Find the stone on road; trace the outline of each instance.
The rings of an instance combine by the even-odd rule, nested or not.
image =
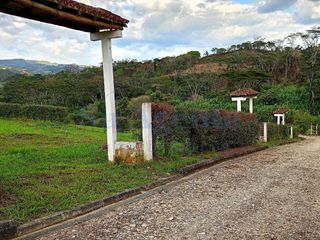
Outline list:
[[[153,195],[138,200],[126,206],[121,206],[103,215],[58,231],[49,233],[49,235],[40,237],[41,240],[90,239],[220,239],[320,239],[320,138],[313,137],[298,143],[271,148],[261,152],[228,161],[189,177],[185,181],[181,181],[173,186]]]

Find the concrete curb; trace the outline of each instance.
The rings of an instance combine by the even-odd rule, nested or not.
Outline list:
[[[240,157],[249,154],[264,150],[268,148],[267,146],[257,146],[256,148],[247,150],[247,151],[242,152],[238,153],[234,153],[230,155],[224,156],[219,156],[215,158],[207,160],[206,160],[190,165],[180,168],[177,172],[184,175],[187,175],[205,168],[207,168],[213,165],[223,161],[237,157]]]
[[[101,208],[141,194],[146,191],[154,189],[158,187],[174,181],[183,177],[187,175],[190,175],[195,172],[233,158],[240,157],[249,154],[264,150],[268,148],[267,146],[250,146],[250,148],[247,147],[239,148],[237,152],[233,152],[230,154],[225,154],[212,159],[208,160],[201,161],[197,163],[180,168],[170,176],[165,178],[160,179],[156,182],[133,189],[129,189],[124,191],[104,198],[99,200],[90,202],[69,210],[58,212],[42,218],[37,219],[25,224],[16,227],[16,231],[14,235],[10,235],[11,238],[18,236],[21,236],[35,232],[40,230],[54,225],[80,216],[91,212]],[[0,227],[0,234],[1,232],[1,225]]]

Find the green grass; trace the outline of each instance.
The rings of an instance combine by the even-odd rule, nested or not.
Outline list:
[[[115,165],[108,163],[106,153],[102,146],[106,145],[106,135],[103,129],[98,128],[39,121],[8,119],[0,119],[0,220],[13,219],[21,223],[55,212],[71,208],[83,203],[101,198],[116,192],[150,183],[161,177],[169,174],[178,168],[193,163],[203,158],[211,158],[213,154],[192,155],[188,157],[175,156],[170,160],[156,161],[138,164],[134,166]],[[122,141],[135,141],[131,133],[120,133],[117,138]]]

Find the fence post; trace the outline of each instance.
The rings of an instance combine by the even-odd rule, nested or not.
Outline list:
[[[152,140],[152,104],[150,103],[143,103],[142,106],[142,127],[143,139],[144,159],[147,161],[149,161],[153,159],[153,152],[152,145],[153,147]]]
[[[318,123],[316,126],[316,135],[318,135]]]
[[[264,125],[264,129],[263,133],[264,135],[263,136],[264,142],[267,142],[268,141],[268,137],[267,134],[268,136],[268,131],[267,122],[264,122],[263,125]]]
[[[293,126],[291,126],[290,131],[290,138],[293,139],[294,137],[293,130]]]
[[[311,123],[311,135],[313,135],[313,125]]]

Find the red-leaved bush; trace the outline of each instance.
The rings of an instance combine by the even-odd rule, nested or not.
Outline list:
[[[173,143],[181,143],[183,144],[194,152],[199,152],[221,150],[234,147],[239,147],[254,144],[256,141],[258,134],[259,127],[257,118],[253,114],[239,113],[222,110],[184,110],[176,111],[173,106],[167,104],[159,103],[157,104],[153,104],[152,110],[153,120],[153,135],[155,155],[156,155],[157,146],[157,142],[164,145],[164,149],[166,154],[170,153]]]

